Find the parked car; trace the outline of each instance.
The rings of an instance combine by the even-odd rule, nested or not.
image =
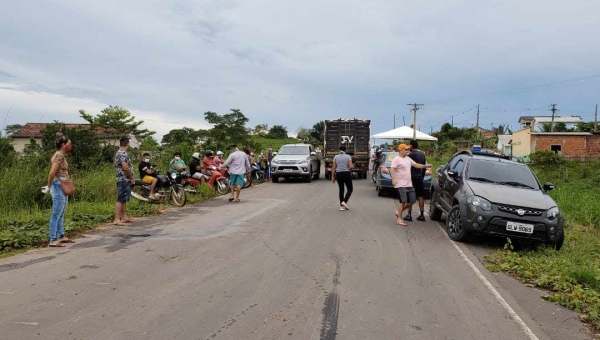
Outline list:
[[[439,220],[443,213],[447,213],[446,230],[451,239],[458,241],[467,240],[471,234],[488,234],[547,243],[558,249],[562,247],[564,240],[564,218],[556,203],[547,193],[555,187],[550,183],[541,185],[535,175],[527,165],[512,161],[509,157],[490,154],[474,154],[469,151],[461,151],[454,155],[447,164],[438,167],[431,186],[431,198],[429,214],[432,220]]]
[[[392,180],[391,176],[389,172],[391,167],[392,160],[398,155],[398,152],[385,152],[381,154],[379,160],[379,164],[374,175],[375,188],[378,196],[383,196],[386,191],[396,195],[394,188],[392,184]],[[431,182],[431,170],[429,167],[424,178],[424,184],[425,198],[428,199],[429,197]]]
[[[321,166],[321,162],[312,145],[306,144],[286,144],[281,147],[274,158],[272,159],[271,166],[272,182],[277,183],[280,178],[286,178],[299,177],[304,178],[307,182],[311,182],[312,179],[318,179],[320,176]]]

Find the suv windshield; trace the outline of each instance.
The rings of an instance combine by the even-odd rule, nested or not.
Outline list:
[[[308,153],[308,147],[304,146],[285,146],[279,149],[278,155],[307,155]]]
[[[496,161],[479,160],[475,159],[470,162],[467,174],[467,178],[471,180],[494,183],[512,186],[535,189],[539,189],[539,184],[529,168],[525,166],[509,163]]]

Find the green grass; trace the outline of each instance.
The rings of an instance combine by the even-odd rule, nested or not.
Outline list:
[[[510,274],[526,284],[539,287],[550,292],[544,298],[581,313],[581,319],[589,322],[600,331],[600,201],[598,197],[598,188],[600,184],[600,162],[591,163],[568,163],[560,165],[531,166],[542,183],[552,182],[557,188],[549,193],[557,203],[566,218],[565,242],[563,247],[559,252],[549,248],[541,247],[535,250],[525,249],[514,251],[510,242],[505,248],[487,255],[486,259],[490,264],[487,268],[492,271],[502,271]]]

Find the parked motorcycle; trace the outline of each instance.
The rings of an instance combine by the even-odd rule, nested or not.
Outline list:
[[[145,202],[164,202],[170,198],[176,206],[184,206],[187,200],[186,192],[181,184],[177,184],[180,176],[173,171],[169,169],[167,176],[157,175],[157,183],[154,190],[154,199],[149,199],[150,188],[150,184],[143,183],[140,179],[136,179],[131,192],[132,197]]]
[[[250,174],[246,173],[245,175],[244,173],[244,185],[243,183],[242,189],[244,189],[250,187],[252,184],[252,176],[250,172]],[[227,168],[223,168],[220,172],[222,175],[228,178],[229,178],[230,175]]]
[[[214,169],[213,172],[216,172],[217,177],[214,181],[214,185],[209,185],[209,187],[213,187],[216,191],[218,195],[222,195],[226,194],[230,191],[230,187],[229,180],[221,174]],[[198,193],[198,188],[201,184],[201,180],[191,177],[188,173],[184,171],[181,175],[182,180],[182,184],[186,192],[193,193]],[[210,176],[203,174],[204,179],[208,184],[211,177]]]
[[[265,178],[265,172],[262,170],[260,170],[257,164],[258,163],[252,163],[251,177],[252,181],[254,181],[259,184],[264,182]]]

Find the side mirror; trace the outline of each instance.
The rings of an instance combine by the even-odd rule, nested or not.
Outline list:
[[[553,184],[549,182],[548,182],[543,185],[544,192],[545,191],[550,191],[554,189],[555,188]]]
[[[312,156],[316,156],[316,152],[311,152],[310,155]]]
[[[446,173],[452,178],[457,178],[459,175],[458,171],[450,170]]]
[[[436,172],[439,171],[443,171],[446,167],[446,165],[441,165],[437,168]]]

